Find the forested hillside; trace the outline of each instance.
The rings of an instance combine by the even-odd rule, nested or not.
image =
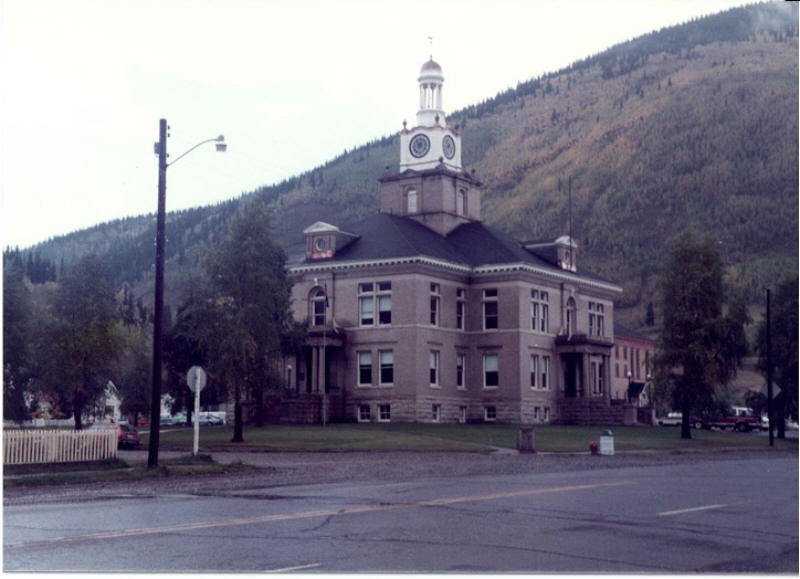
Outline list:
[[[568,68],[523,83],[484,102],[450,114],[447,121],[463,132],[463,164],[484,182],[483,215],[486,222],[521,239],[552,239],[568,231],[568,190],[571,181],[573,233],[580,243],[581,265],[622,284],[625,290],[619,305],[632,325],[643,319],[667,243],[687,227],[716,238],[730,267],[729,282],[757,300],[765,284],[786,270],[798,269],[798,9],[795,3],[770,3],[749,6],[658,31],[577,62]],[[196,272],[204,254],[226,234],[230,220],[252,194],[266,199],[274,211],[273,229],[290,254],[298,252],[302,229],[320,218],[344,227],[379,209],[377,178],[386,170],[397,171],[399,139],[389,137],[368,143],[303,174],[221,204],[171,214],[168,223],[168,299],[174,300]],[[150,297],[155,218],[143,215],[116,221],[48,241],[28,251],[39,262],[51,262],[57,269],[92,251],[104,255],[118,284],[128,283],[137,297]]]

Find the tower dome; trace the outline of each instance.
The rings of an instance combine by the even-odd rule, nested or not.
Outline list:
[[[422,77],[435,76],[444,81],[444,78],[442,72],[441,66],[431,58],[423,64],[420,70],[420,81]]]
[[[420,94],[420,106],[417,116],[417,124],[421,126],[431,126],[438,125],[442,127],[446,126],[444,112],[442,102],[442,86],[444,79],[441,66],[437,63],[431,58],[422,65],[418,78]]]

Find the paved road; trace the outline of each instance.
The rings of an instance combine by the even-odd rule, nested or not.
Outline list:
[[[509,572],[798,572],[798,458],[785,456],[750,456],[638,466],[573,471],[421,477],[417,480],[361,482],[357,467],[350,482],[215,491],[209,497],[200,492],[126,496],[92,501],[6,506],[4,512],[4,570],[9,571],[272,571],[345,572],[362,571]]]

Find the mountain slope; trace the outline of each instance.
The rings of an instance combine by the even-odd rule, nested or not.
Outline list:
[[[719,241],[730,267],[730,281],[756,299],[764,284],[786,269],[796,270],[798,237],[798,12],[796,3],[769,3],[740,8],[652,33],[588,58],[561,71],[530,80],[494,98],[451,114],[447,122],[463,130],[463,163],[484,182],[483,211],[485,222],[521,239],[552,239],[569,231],[569,190],[572,198],[572,232],[579,241],[581,262],[597,273],[622,283],[626,291],[619,305],[632,309],[625,322],[642,317],[667,242],[686,227],[706,232]],[[320,218],[344,227],[379,209],[377,177],[387,168],[397,170],[399,141],[395,135],[371,142],[299,176],[252,192],[267,199],[275,211],[273,229],[290,253],[299,250],[302,229]],[[87,250],[105,253],[118,281],[136,286],[136,295],[149,296],[154,218],[140,217],[117,221],[49,241],[33,249],[57,263],[68,263]],[[203,254],[224,235],[229,223],[249,195],[220,204],[169,215],[168,286],[177,300],[181,285],[199,273]]]

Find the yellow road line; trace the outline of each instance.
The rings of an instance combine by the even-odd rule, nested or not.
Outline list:
[[[614,482],[537,488],[487,494],[448,497],[417,502],[358,506],[346,508],[309,511],[228,519],[216,521],[205,521],[165,526],[118,530],[76,535],[63,536],[31,541],[24,541],[4,544],[4,549],[45,546],[81,541],[104,540],[156,534],[176,533],[202,529],[245,525],[341,515],[348,515],[402,509],[407,509],[492,500],[549,493],[577,491],[631,485],[633,481],[618,481]]]

